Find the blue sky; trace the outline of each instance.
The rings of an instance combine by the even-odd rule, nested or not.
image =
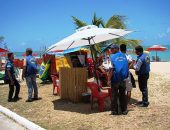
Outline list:
[[[30,47],[34,50],[39,50],[43,46],[49,46],[55,43],[65,37],[75,32],[75,28],[71,16],[75,16],[80,19],[90,24],[95,11],[98,17],[102,17],[106,21],[113,15],[122,15],[127,17],[126,22],[128,30],[133,30],[137,31],[128,36],[128,38],[135,39],[139,39],[143,41],[142,45],[150,45],[155,44],[170,45],[170,14],[169,16],[170,9],[169,7],[170,1],[168,0],[108,0],[45,0],[0,0],[0,36],[5,36],[5,41],[9,47],[13,51],[24,51],[26,47]]]

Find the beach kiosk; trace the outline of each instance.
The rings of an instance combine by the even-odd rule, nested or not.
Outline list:
[[[59,74],[60,91],[60,95],[61,99],[65,99],[74,102],[81,102],[82,100],[82,93],[87,91],[86,85],[87,79],[87,72],[86,63],[87,53],[83,52],[83,50],[80,54],[80,51],[76,51],[78,52],[74,52],[64,55],[64,57],[60,59],[57,59],[56,57],[56,69],[58,70]]]

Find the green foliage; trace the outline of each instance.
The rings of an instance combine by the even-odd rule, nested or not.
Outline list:
[[[105,25],[105,28],[112,28],[121,29],[125,29],[126,27],[125,23],[124,22],[126,18],[125,16],[115,15],[113,15],[107,22]]]
[[[104,22],[102,18],[101,17],[99,18],[98,19],[95,12],[92,20],[92,25],[95,25],[99,27],[101,25],[103,28],[104,26]]]
[[[76,27],[77,30],[78,28],[88,25],[86,23],[73,16],[72,17],[72,18]]]

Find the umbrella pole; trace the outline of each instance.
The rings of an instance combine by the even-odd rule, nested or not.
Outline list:
[[[96,72],[96,62],[95,62],[93,53],[91,44],[90,43],[90,39],[92,38],[88,38],[88,40],[90,47],[92,58],[94,66],[94,76],[96,79],[98,85],[99,83],[98,82],[98,78]]]
[[[156,55],[155,59],[157,62],[157,52],[156,50]]]

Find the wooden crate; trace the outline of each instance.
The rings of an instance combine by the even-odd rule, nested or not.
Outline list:
[[[60,91],[60,95],[61,99],[64,99],[69,100],[73,102],[80,102],[82,99],[82,95],[81,95],[82,93],[87,91],[86,83],[87,81],[87,68],[67,68],[63,67],[59,69],[60,87],[61,87]]]

